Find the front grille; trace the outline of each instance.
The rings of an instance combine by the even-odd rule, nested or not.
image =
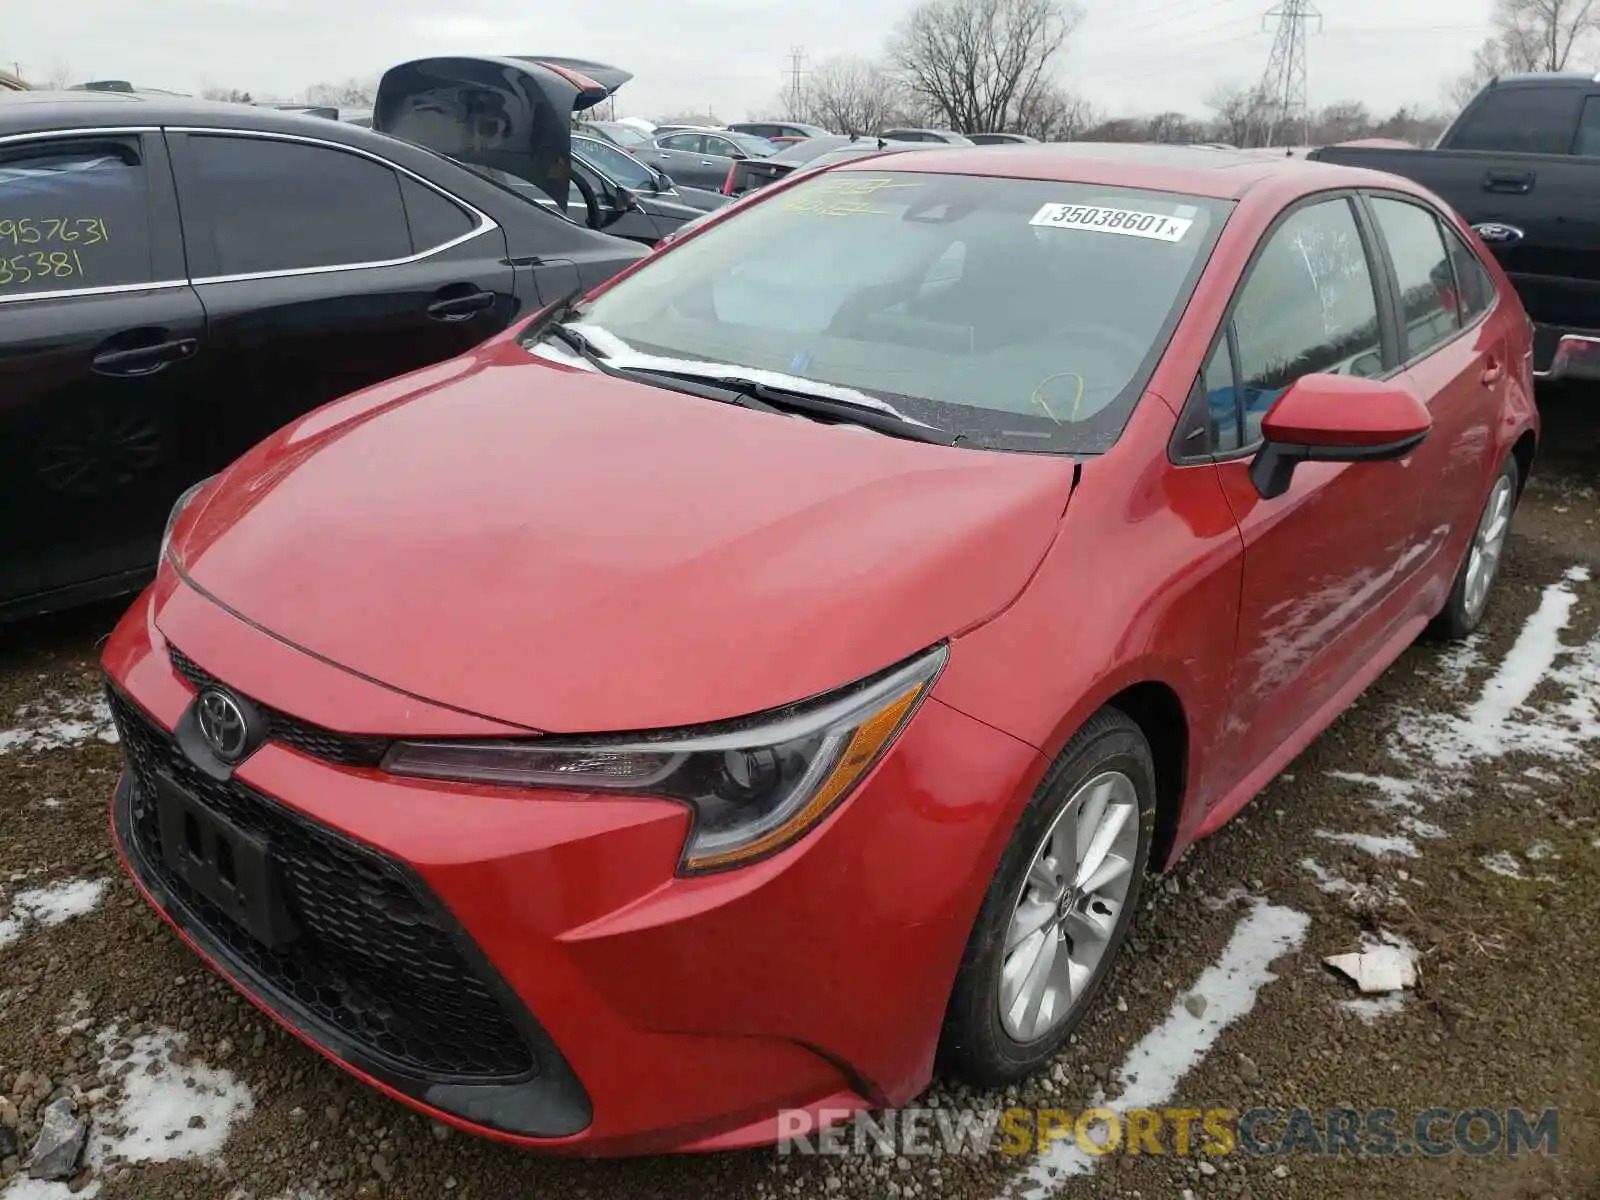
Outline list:
[[[534,1053],[495,994],[491,978],[468,961],[465,935],[421,883],[400,865],[321,826],[237,782],[215,781],[188,761],[175,740],[112,687],[107,696],[127,757],[132,798],[126,826],[142,873],[152,874],[233,962],[223,965],[259,984],[267,1004],[313,1035],[330,1029],[387,1070],[407,1078],[475,1083],[524,1079],[538,1072]],[[281,949],[270,951],[164,865],[153,781],[159,771],[235,826],[269,842],[299,937]]]
[[[337,765],[359,767],[376,767],[381,761],[391,741],[381,736],[347,734],[315,725],[250,699],[267,721],[268,739],[288,746],[309,756]],[[225,686],[174,645],[169,644],[168,651],[175,670],[197,691],[209,686]]]

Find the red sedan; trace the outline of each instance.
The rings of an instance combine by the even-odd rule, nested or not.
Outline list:
[[[735,1147],[772,1140],[780,1110],[904,1105],[940,1065],[976,1084],[1001,1085],[1046,1065],[1093,1000],[1134,915],[1142,881],[1239,810],[1426,629],[1460,637],[1480,622],[1536,444],[1528,321],[1503,275],[1467,228],[1425,191],[1384,175],[1200,149],[1039,146],[904,154],[782,183],[584,298],[558,304],[473,353],[341,400],[284,429],[178,503],[156,581],[119,625],[104,658],[128,761],[112,811],[127,869],[186,941],[268,1013],[362,1079],[461,1128],[536,1147],[594,1155]]]

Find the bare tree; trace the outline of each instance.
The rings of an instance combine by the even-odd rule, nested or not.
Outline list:
[[[1039,90],[1018,102],[1009,126],[1010,131],[1028,135],[1045,142],[1060,142],[1077,140],[1099,120],[1089,102],[1078,96],[1053,87]]]
[[[1595,0],[1497,0],[1491,19],[1504,49],[1507,64],[1514,70],[1555,72],[1566,70],[1575,50],[1600,31],[1600,8]]]
[[[1169,144],[1191,144],[1202,139],[1202,131],[1184,112],[1168,111],[1151,116],[1146,122],[1145,139],[1154,143]]]
[[[58,59],[53,62],[49,75],[44,78],[40,86],[47,90],[63,90],[69,87],[72,81],[72,72],[70,66],[65,60]]]
[[[820,125],[839,133],[863,135],[875,133],[893,123],[893,117],[905,107],[901,97],[902,84],[892,73],[880,64],[856,56],[840,56],[823,61],[812,72],[801,97],[802,109],[796,118]]]
[[[364,80],[352,77],[341,83],[318,83],[307,88],[304,95],[305,104],[321,106],[364,107],[372,105],[377,91],[377,79]]]
[[[1234,84],[1219,84],[1206,96],[1205,103],[1214,112],[1214,129],[1218,140],[1241,148],[1251,145],[1254,135],[1266,125],[1269,102],[1258,86],[1249,88]]]
[[[203,88],[201,92],[202,99],[249,104],[254,102],[250,93],[239,89],[227,88],[211,85]]]
[[[1369,136],[1373,126],[1373,119],[1365,104],[1358,101],[1341,101],[1327,106],[1312,119],[1311,126],[1311,141],[1319,143],[1334,143],[1352,140]]]
[[[1080,13],[1071,0],[923,0],[901,24],[891,42],[890,57],[910,89],[956,130],[974,132],[1004,129],[1023,103],[1050,87],[1050,68],[1075,27]]]

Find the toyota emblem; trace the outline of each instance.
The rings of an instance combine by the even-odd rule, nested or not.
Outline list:
[[[249,740],[249,727],[245,713],[239,702],[230,695],[220,690],[208,689],[198,697],[196,717],[199,730],[206,743],[219,759],[231,763],[239,761],[245,753]]]

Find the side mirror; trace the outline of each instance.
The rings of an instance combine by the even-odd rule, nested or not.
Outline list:
[[[1291,385],[1269,410],[1262,421],[1263,443],[1251,465],[1250,478],[1263,499],[1275,499],[1287,491],[1299,462],[1368,462],[1396,460],[1412,452],[1430,433],[1433,421],[1427,407],[1404,385],[1344,375],[1307,375]]]

